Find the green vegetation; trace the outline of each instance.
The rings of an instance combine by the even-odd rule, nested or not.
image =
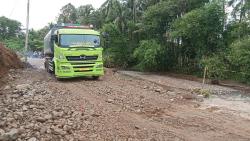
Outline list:
[[[250,4],[249,0],[106,0],[99,9],[94,9],[92,5],[83,5],[79,7],[69,4],[62,7],[61,12],[58,17],[58,23],[69,23],[92,24],[104,34],[102,43],[105,48],[104,55],[105,65],[109,67],[126,68],[131,68],[143,71],[169,71],[189,74],[202,75],[205,65],[208,69],[208,76],[213,79],[233,79],[243,82],[250,83],[250,55],[250,36]],[[31,30],[30,48],[35,50],[41,48],[41,42],[44,35],[44,31],[49,30],[49,25],[40,31],[35,31]],[[15,39],[17,34],[12,32],[11,35],[1,32],[1,40],[5,40],[9,47],[16,49],[20,43],[22,43],[23,34],[19,35],[20,41]],[[12,24],[17,30],[13,31],[20,31],[20,24]],[[232,11],[230,15],[225,12],[227,7],[231,7]],[[2,21],[7,19],[1,18],[0,23],[2,27]]]
[[[25,38],[25,34],[22,30],[22,26],[20,22],[6,18],[7,17],[0,17],[0,42],[2,42],[8,47],[15,51],[17,51],[21,52],[24,50]],[[29,41],[29,50],[34,51],[42,51],[43,45],[43,39],[49,30],[49,26],[46,26],[40,30],[36,31],[32,29],[30,30]]]
[[[141,40],[139,47],[135,49],[134,54],[135,59],[136,57],[137,63],[138,63],[136,67],[140,70],[142,71],[144,70],[157,71],[158,67],[159,66],[160,66],[161,61],[159,57],[157,56],[161,55],[161,50],[162,52],[161,45],[159,44],[154,40],[143,40],[142,42]]]
[[[6,43],[5,44],[6,46],[14,50],[21,50],[24,45],[23,34],[21,32],[21,23],[17,21],[9,19],[5,17],[0,17],[0,42]]]

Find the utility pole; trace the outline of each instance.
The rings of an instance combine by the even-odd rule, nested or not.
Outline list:
[[[26,32],[25,47],[25,61],[27,64],[28,51],[28,47],[29,33],[29,16],[30,4],[30,0],[27,0],[27,11],[26,26]]]
[[[226,29],[226,23],[227,25],[226,21],[227,23],[227,18],[226,5],[226,0],[223,0],[223,15],[224,13],[223,22],[223,33]]]

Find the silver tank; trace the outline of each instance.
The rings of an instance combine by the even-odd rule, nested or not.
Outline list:
[[[54,41],[52,39],[52,35],[55,35],[56,31],[55,33],[55,29],[52,28],[45,37],[44,40],[44,55],[47,56],[53,56],[54,54]]]

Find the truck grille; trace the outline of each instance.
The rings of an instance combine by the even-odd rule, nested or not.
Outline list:
[[[89,72],[93,71],[93,67],[95,66],[73,66],[74,70],[74,72]]]
[[[88,62],[74,62],[69,64],[74,65],[94,65],[96,63],[92,62],[94,63]]]
[[[74,72],[89,72],[93,71],[93,66],[74,66],[73,69],[74,67]]]
[[[93,60],[97,60],[98,58],[98,56],[66,56],[66,59],[69,61],[80,61]]]

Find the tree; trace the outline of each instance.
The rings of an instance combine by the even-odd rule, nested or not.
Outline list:
[[[213,55],[213,53],[223,50],[225,46],[224,43],[223,32],[224,20],[224,13],[222,7],[216,3],[213,3],[206,5],[202,8],[196,9],[186,14],[182,17],[178,19],[173,23],[171,35],[174,39],[178,39],[182,42],[178,42],[178,45],[180,45],[180,54],[178,55],[181,59],[182,64],[189,64],[192,66],[194,66],[200,62],[201,58]]]
[[[232,75],[236,78],[235,79],[250,83],[250,63],[250,50],[249,46],[250,42],[250,38],[249,37],[245,37],[245,38],[236,41],[231,45],[231,49],[229,54],[228,57],[230,61],[230,70],[237,73],[235,73]],[[232,79],[232,76],[231,77]]]
[[[156,37],[164,40],[165,36],[170,30],[171,25],[173,21],[191,11],[204,5],[209,0],[169,0],[165,1],[161,1],[158,3],[149,7],[148,8],[145,12],[143,16],[143,22],[144,26],[143,28],[147,31],[145,32],[150,33],[149,38],[154,37]]]
[[[225,33],[226,33],[225,36],[227,44],[229,45],[236,41],[237,40],[241,40],[241,39],[250,35],[250,27],[248,22],[244,21],[240,22],[242,23],[236,22],[232,22],[227,25],[227,29]]]
[[[126,9],[123,11],[127,12],[127,16],[129,17],[126,17],[134,22],[132,23],[136,23],[137,21],[137,17],[139,13],[139,9],[140,10],[138,6],[139,6],[139,0],[124,0],[124,6],[126,6]]]
[[[122,10],[120,1],[118,0],[107,0],[102,4],[101,8],[104,14],[104,15],[106,22],[112,22],[118,17],[122,14]]]
[[[20,51],[21,50],[24,48],[24,35],[21,31],[21,23],[15,20],[12,20],[5,17],[0,17],[0,40],[2,43],[3,41],[6,46],[6,47],[11,48],[11,49]]]
[[[100,9],[96,9],[98,10],[93,11],[90,16],[89,19],[89,23],[93,25],[98,29],[100,29],[103,25],[105,21],[105,19],[104,19],[102,11]]]
[[[17,37],[21,35],[21,23],[15,20],[12,20],[7,18],[3,16],[4,17],[0,17],[0,40],[9,39],[7,38],[13,37]]]
[[[70,3],[62,7],[61,12],[61,14],[59,15],[57,23],[76,23],[77,17],[77,11],[75,7]]]
[[[33,51],[37,51],[37,50],[41,51],[43,48],[43,42],[42,38],[41,40],[42,36],[38,34],[38,32],[33,29],[32,28],[29,32],[29,37],[30,35],[29,40],[29,50]]]
[[[6,47],[7,47],[15,51],[22,51],[24,48],[24,39],[22,38],[11,37],[7,39],[6,39],[3,41]]]
[[[249,17],[250,11],[250,1],[248,0],[231,0],[228,2],[229,6],[233,6],[233,10],[232,14],[235,20],[238,20],[241,24],[242,20],[243,20],[247,18],[248,15]]]
[[[34,51],[42,51],[43,49],[44,38],[49,31],[53,25],[54,24],[50,23],[48,25],[37,31],[33,29],[30,30],[29,39],[29,50]]]
[[[53,26],[53,23],[47,23],[49,24],[45,26],[41,29],[37,31],[37,32],[39,39],[39,40],[43,40],[46,35]]]
[[[106,45],[106,48],[104,52],[104,60],[105,66],[110,67],[115,67],[126,68],[128,65],[130,61],[131,57],[132,54],[129,46],[127,40],[116,25],[112,23],[108,23],[110,24],[105,24],[102,29],[102,32],[106,33],[108,36],[104,41]]]
[[[94,10],[93,6],[89,4],[88,5],[84,5],[79,7],[78,9],[77,7],[77,21],[82,24],[90,24],[91,21],[90,21],[92,14]]]

